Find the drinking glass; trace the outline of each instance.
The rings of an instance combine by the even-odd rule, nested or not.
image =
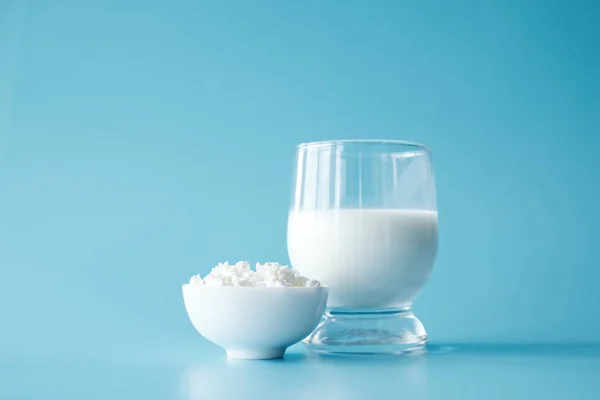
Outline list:
[[[287,244],[291,264],[303,274],[319,280],[330,288],[327,310],[319,326],[304,342],[319,351],[341,353],[402,353],[422,350],[427,340],[426,330],[411,311],[413,300],[428,278],[436,258],[438,239],[438,222],[434,178],[429,149],[420,144],[391,140],[335,140],[299,144],[296,153],[296,167],[288,221]]]

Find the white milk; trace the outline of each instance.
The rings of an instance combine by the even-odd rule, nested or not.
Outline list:
[[[328,307],[339,308],[364,308],[379,309],[409,307],[414,297],[424,284],[432,268],[437,251],[438,223],[438,212],[418,210],[373,209],[343,209],[290,212],[288,223],[288,251],[292,266],[304,274],[319,280],[330,287]]]

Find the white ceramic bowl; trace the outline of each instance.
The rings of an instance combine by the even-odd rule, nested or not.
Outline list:
[[[325,309],[328,293],[328,287],[219,287],[184,284],[182,288],[185,306],[190,319],[196,330],[208,340],[224,348],[228,357],[242,359],[266,359],[283,357],[286,348],[308,336],[316,327]]]

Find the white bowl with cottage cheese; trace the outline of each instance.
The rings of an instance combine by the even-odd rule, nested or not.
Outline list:
[[[187,313],[195,329],[208,340],[224,348],[229,358],[248,359],[261,359],[282,358],[287,348],[305,338],[315,329],[323,314],[327,302],[328,288],[321,285],[318,281],[306,278],[293,269],[275,263],[257,264],[255,271],[250,269],[248,262],[239,262],[233,266],[226,263],[217,265],[204,279],[198,275],[191,277],[190,283],[182,285],[183,297]]]

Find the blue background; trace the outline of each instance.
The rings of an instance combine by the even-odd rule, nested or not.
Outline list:
[[[9,370],[24,378],[28,360],[42,366],[110,354],[161,354],[170,359],[198,345],[223,358],[194,332],[183,308],[179,286],[195,273],[207,273],[217,261],[287,261],[286,224],[295,144],[306,141],[347,138],[402,139],[424,143],[432,149],[437,182],[441,246],[434,273],[414,307],[435,343],[495,343],[501,346],[521,343],[554,348],[551,344],[600,342],[600,270],[594,249],[598,246],[600,149],[600,6],[595,1],[458,1],[295,2],[39,1],[0,0],[0,316],[0,356]]]

